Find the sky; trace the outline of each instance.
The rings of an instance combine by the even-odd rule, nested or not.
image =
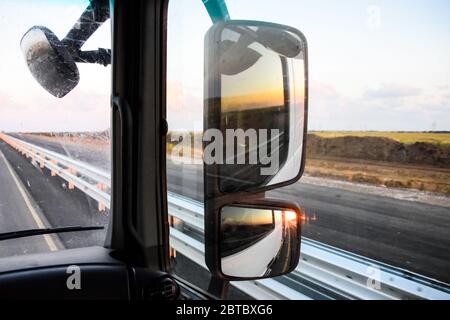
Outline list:
[[[308,39],[310,75],[309,130],[380,130],[401,131],[450,130],[450,2],[446,0],[280,0],[227,0],[227,6],[232,19],[259,20],[285,24],[299,29]],[[81,78],[79,85],[63,99],[55,98],[41,88],[28,71],[19,47],[20,38],[32,25],[44,25],[52,29],[61,40],[86,6],[86,0],[35,1],[27,0],[0,0],[0,32],[2,39],[0,54],[0,131],[80,131],[103,130],[109,127],[109,101],[111,82],[110,67],[78,64]],[[173,0],[169,3],[168,26],[168,121],[171,130],[199,130],[203,118],[203,56],[204,36],[211,22],[200,0]],[[110,25],[105,23],[86,44],[84,50],[110,46]]]
[[[110,120],[109,106],[111,85],[111,68],[98,65],[78,64],[80,75],[80,82],[76,88],[62,99],[55,98],[43,89],[34,79],[27,67],[20,48],[20,41],[24,33],[34,25],[42,25],[47,27],[51,30],[62,40],[80,15],[87,6],[88,1],[70,0],[35,1],[27,0],[0,0],[0,34],[2,38],[2,45],[0,51],[0,131],[17,131],[24,132],[47,131],[95,131],[108,129]],[[85,44],[84,49],[91,50],[101,47],[110,48],[110,24],[104,24]]]
[[[232,19],[260,20],[284,24],[297,28],[307,37],[309,49],[310,98],[309,103],[309,130],[390,130],[395,131],[450,130],[450,2],[445,0],[397,0],[377,1],[355,0],[282,0],[276,1],[254,0],[230,0],[226,2]],[[169,125],[173,128],[191,129],[186,124],[201,123],[201,115],[198,111],[203,102],[203,51],[204,34],[211,25],[208,15],[201,15],[202,4],[196,0],[169,2],[168,43],[169,59],[168,63],[169,93],[168,97]]]

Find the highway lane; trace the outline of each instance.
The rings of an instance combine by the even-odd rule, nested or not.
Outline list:
[[[310,218],[308,223],[302,227],[302,235],[309,238],[379,261],[450,283],[450,208],[411,201],[400,200],[393,198],[304,183],[300,182],[293,185],[270,192],[268,196],[296,201],[301,207],[304,215]],[[202,172],[200,166],[192,165],[183,165],[181,170],[169,162],[168,167],[168,175],[169,189],[179,193],[202,201]]]
[[[44,222],[33,204],[32,199],[30,199],[23,185],[17,177],[14,171],[2,152],[0,150],[0,233],[37,228],[45,226]],[[36,236],[32,237],[8,240],[0,242],[0,257],[16,255],[47,252],[57,249],[55,242],[51,236]]]
[[[447,208],[371,195],[369,197],[364,194],[331,188],[326,188],[309,185],[297,184],[288,188],[278,190],[271,193],[276,196],[299,201],[304,213],[310,216],[315,216],[317,220],[303,226],[302,231],[303,236],[385,263],[444,281],[450,282],[449,272],[450,266],[450,210]]]
[[[26,134],[12,134],[12,136],[37,145],[52,151],[61,153],[70,157],[90,164],[109,172],[111,163],[110,156],[110,150],[107,148],[96,148],[90,145],[82,145],[75,143],[70,140],[66,140],[64,143],[58,142],[47,137],[42,137]],[[62,137],[60,141],[64,141]]]
[[[32,200],[39,209],[47,223],[52,227],[56,227],[86,225],[94,225],[96,226],[107,225],[109,217],[107,212],[99,212],[97,202],[78,189],[70,190],[66,182],[57,176],[53,177],[47,169],[40,169],[38,165],[33,165],[30,160],[24,157],[2,141],[0,141],[0,150],[7,159]],[[106,230],[100,230],[98,231],[74,232],[60,234],[56,238],[67,248],[74,248],[97,245],[103,245]],[[16,225],[13,230],[36,228],[36,225],[29,225],[26,219],[21,216],[7,215],[8,220],[16,220]],[[1,242],[0,246],[11,246],[11,252],[14,252],[15,239],[7,242],[9,243]],[[9,196],[9,188],[0,193],[0,203]],[[19,199],[15,199],[17,203],[22,203],[25,201]],[[32,240],[37,237],[31,237]]]
[[[41,170],[38,166],[33,166],[30,161],[5,144],[0,140],[0,151],[4,151],[6,155],[13,165],[19,179],[25,182],[25,187],[45,214],[52,226],[79,225],[107,225],[110,213],[97,211],[96,202],[77,189],[69,190],[66,183],[58,177],[51,177],[49,172],[45,169]],[[178,275],[207,290],[209,278],[209,273],[200,266],[178,253],[173,265]],[[103,245],[105,237],[106,230],[96,231],[60,234],[61,241],[68,248],[74,248],[98,245]],[[51,143],[35,139],[27,139],[28,142],[37,144],[50,150],[73,156],[76,152],[69,146],[63,146],[58,143]],[[31,248],[30,237],[23,240],[12,240],[1,243],[6,247],[4,256],[10,256],[20,252],[17,244],[23,244],[24,250]],[[244,299],[248,300],[253,298],[231,286],[228,295],[228,299],[239,300]],[[83,152],[79,160],[88,162],[91,158],[98,162],[102,155]],[[10,224],[13,230],[28,228],[19,215],[17,225]],[[103,158],[103,163],[99,166],[104,168],[109,166],[108,159]],[[0,192],[0,200],[5,196]]]
[[[301,228],[303,236],[395,266],[450,283],[450,228],[450,208],[409,201],[400,200],[389,197],[309,184],[300,182],[291,186],[271,192],[270,196],[297,201],[301,206],[306,217],[316,217]],[[167,165],[169,190],[201,201],[203,192],[202,174],[201,165],[178,165],[168,161]],[[64,153],[70,146],[63,147],[50,141],[40,141],[36,138],[32,142],[55,151]],[[86,160],[93,155],[84,155]]]

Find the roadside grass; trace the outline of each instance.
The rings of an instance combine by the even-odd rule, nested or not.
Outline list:
[[[380,137],[389,138],[396,141],[406,144],[413,144],[417,142],[421,142],[428,143],[440,146],[450,146],[450,132],[441,133],[433,132],[389,132],[367,131],[310,131],[309,134],[314,134],[320,137],[325,138],[333,138],[350,136],[359,137]]]

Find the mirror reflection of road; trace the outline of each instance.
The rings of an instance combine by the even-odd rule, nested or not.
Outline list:
[[[296,219],[292,220],[287,217],[286,213],[275,209],[274,214],[274,221],[273,230],[265,234],[249,246],[231,255],[221,259],[223,273],[230,276],[257,277],[272,274],[282,274],[289,270],[292,263],[291,258],[294,258],[292,245],[292,240],[295,240],[295,234],[297,231],[297,223]]]
[[[241,251],[221,259],[221,265],[223,273],[230,276],[237,276],[250,278],[263,276],[268,274],[283,245],[283,218],[281,212],[276,212],[274,216],[274,226],[272,230],[266,234],[255,243]]]
[[[450,207],[438,206],[419,202],[400,200],[394,198],[304,183],[298,183],[288,187],[270,192],[270,196],[298,201],[305,212],[317,215],[317,221],[302,227],[302,235],[309,238],[383,262],[395,266],[450,283],[450,250],[450,239],[448,235],[450,224]],[[203,189],[203,173],[201,165],[176,165],[167,160],[168,186],[169,191],[202,201]],[[37,202],[43,201],[48,204],[57,202],[47,197],[64,196],[68,191],[61,188],[46,189],[48,183],[29,161],[9,156],[6,145],[0,143],[0,148],[11,163],[26,186],[28,178],[31,187],[27,189]],[[92,215],[92,207],[97,207],[94,201],[89,205],[71,204],[72,198],[64,198],[66,204],[56,209],[54,214],[59,226],[68,221],[79,224],[83,222],[96,223],[102,219],[107,223],[106,215]],[[88,149],[83,153],[81,148],[74,149],[69,145],[62,146],[58,143],[34,137],[18,137],[50,150],[66,154],[66,150],[77,155],[78,159],[92,164],[105,163],[109,161],[108,155]],[[77,241],[82,243],[90,237],[81,236],[77,239],[74,235],[68,246],[76,246]],[[91,201],[82,196],[85,202]],[[0,203],[4,195],[0,194]],[[47,216],[53,214],[45,211]],[[59,204],[55,203],[51,207],[55,207]],[[53,210],[50,206],[46,210]],[[87,214],[80,210],[87,210]],[[16,168],[20,164],[20,170]]]
[[[280,274],[284,273],[289,270],[292,264],[292,259],[294,258],[292,245],[293,245],[292,241],[295,240],[295,235],[298,231],[296,221],[290,221],[283,213],[283,228],[282,226],[283,234],[282,243],[277,254],[275,259],[269,267],[274,274]]]

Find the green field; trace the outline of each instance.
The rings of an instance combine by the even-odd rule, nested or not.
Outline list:
[[[353,131],[348,132],[334,131],[310,131],[309,133],[317,135],[323,138],[332,138],[348,136],[365,137],[383,137],[392,139],[405,144],[412,144],[418,142],[424,142],[433,144],[438,145],[450,145],[450,133],[439,133],[417,132],[387,132]]]

